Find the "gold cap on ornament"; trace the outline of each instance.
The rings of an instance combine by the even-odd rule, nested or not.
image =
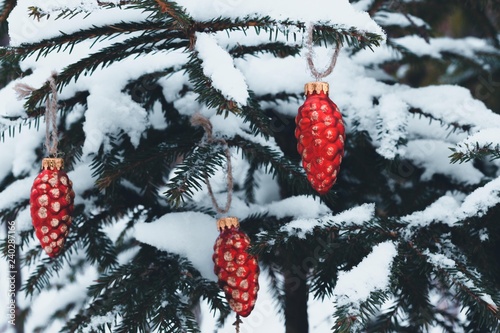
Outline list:
[[[305,84],[304,91],[306,95],[313,94],[311,93],[316,93],[318,94],[322,92],[322,91],[326,94],[328,94],[329,90],[329,84],[325,82],[310,82]]]
[[[61,158],[44,158],[42,161],[42,169],[45,170],[60,170],[64,168],[64,160]]]
[[[228,229],[232,227],[239,228],[239,223],[238,218],[234,217],[222,217],[224,218],[220,218],[217,222],[217,227],[220,232],[221,232],[226,228]]]

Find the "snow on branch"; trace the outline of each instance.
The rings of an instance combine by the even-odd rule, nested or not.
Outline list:
[[[404,54],[410,54],[419,57],[430,57],[436,59],[442,59],[444,55],[457,58],[464,58],[481,66],[487,68],[488,64],[486,55],[498,56],[500,52],[486,41],[480,38],[472,37],[454,39],[448,37],[430,38],[428,44],[425,39],[416,35],[411,35],[403,37],[391,39],[389,43],[373,50],[362,50],[354,57],[357,61],[366,65],[379,65],[388,62],[401,60]]]
[[[22,44],[39,42],[45,39],[53,38],[62,34],[69,34],[97,26],[110,26],[117,23],[143,21],[148,18],[148,14],[139,9],[133,9],[130,7],[105,7],[99,6],[96,0],[79,1],[75,0],[46,1],[40,0],[35,1],[31,0],[20,0],[12,12],[9,17],[9,33],[11,46],[18,46]],[[29,17],[28,8],[37,8],[41,16],[38,20],[34,17]],[[77,11],[82,10],[85,14],[75,16],[71,15],[71,11]],[[58,17],[63,10],[70,10],[70,15]]]
[[[500,158],[500,128],[486,128],[488,129],[483,129],[471,135],[464,140],[457,144],[456,148],[452,148],[453,153],[451,157],[453,162],[465,162],[475,158],[480,158],[488,155],[495,159]]]
[[[448,158],[450,151],[450,143],[442,140],[424,139],[411,140],[407,143],[406,150],[404,157],[412,161],[416,166],[424,168],[424,172],[421,176],[421,180],[426,181],[431,180],[434,175],[439,174],[449,176],[454,181],[458,183],[473,184],[478,184],[484,177],[483,173],[474,167],[472,163],[456,164],[452,164]]]
[[[455,212],[460,208],[460,204],[457,199],[450,194],[448,194],[441,197],[422,211],[418,211],[406,216],[402,217],[402,222],[407,223],[409,227],[424,227],[433,222],[442,222],[448,224],[453,225],[454,217]]]
[[[296,218],[316,218],[326,214],[330,211],[328,207],[317,198],[303,195],[294,196],[277,201],[263,207],[262,208],[262,213],[267,212],[267,214],[281,218],[289,216],[292,216]]]
[[[377,12],[374,18],[376,22],[383,26],[391,26],[408,27],[414,25],[420,27],[424,27],[429,28],[429,24],[420,18],[409,14],[398,13],[381,11],[382,12]]]
[[[480,187],[475,190],[467,196],[466,196],[461,205],[459,210],[455,212],[457,220],[461,220],[472,217],[481,217],[485,215],[488,211],[490,209],[500,203],[500,176],[488,183],[482,187]]]
[[[452,226],[468,218],[477,217],[482,217],[493,207],[500,204],[500,177],[491,181],[485,185],[478,188],[463,198],[460,204],[460,199],[449,194],[440,198],[423,210],[415,212],[402,218],[402,222],[408,223],[410,227],[424,227],[434,222],[444,223]]]
[[[354,207],[335,215],[331,214],[326,214],[317,218],[300,218],[294,220],[282,227],[280,231],[286,232],[291,235],[301,238],[303,238],[308,234],[312,233],[315,227],[324,227],[327,225],[335,224],[340,225],[360,225],[374,217],[375,211],[375,205],[371,203]]]
[[[450,275],[450,278],[457,289],[464,289],[468,295],[472,297],[476,302],[481,303],[494,312],[496,312],[498,308],[491,296],[479,288],[476,284],[474,280],[480,280],[480,276],[474,276],[480,274],[475,272],[467,272],[472,276],[468,276],[458,268],[460,265],[454,260],[442,254],[436,253],[432,253],[427,250],[423,254],[427,256],[429,262],[436,268],[445,272]]]
[[[409,115],[408,112],[408,105],[404,102],[395,94],[390,94],[382,96],[377,107],[379,111],[379,119],[380,123],[376,125],[381,128],[379,135],[380,146],[376,149],[378,153],[388,159],[394,159],[397,155],[402,153],[403,146],[401,147],[402,142],[407,135],[406,127]]]
[[[215,38],[211,35],[203,33],[196,33],[196,40],[195,49],[198,53],[198,57],[202,60],[203,73],[211,79],[213,86],[218,90],[228,99],[233,100],[241,106],[246,106],[249,97],[248,88],[243,75],[239,69],[235,68],[233,59],[226,50],[219,46]]]
[[[196,0],[178,0],[177,3],[185,8],[194,20],[205,21],[221,16],[235,19],[245,17],[257,16],[258,17],[268,17],[278,21],[286,19],[289,20],[307,22],[329,21],[338,26],[349,28],[355,28],[362,31],[376,34],[381,36],[385,36],[384,30],[365,12],[356,9],[347,0],[325,1],[316,0],[304,1],[274,0],[275,1],[263,0],[244,1],[240,0],[231,1],[209,0],[202,1]]]
[[[191,212],[184,212],[182,213],[173,213],[167,214],[150,223],[139,223],[135,225],[134,234],[135,238],[139,241],[153,246],[161,250],[167,251],[181,255],[189,259],[195,268],[206,278],[212,280],[217,280],[213,272],[213,264],[211,258],[213,250],[213,242],[217,238],[218,234],[216,226],[216,220],[212,217],[203,213]]]
[[[359,310],[361,304],[367,300],[374,291],[383,291],[388,288],[393,260],[397,254],[396,244],[390,241],[374,246],[371,253],[364,258],[358,265],[349,271],[340,271],[338,277],[334,292],[337,307],[347,307],[351,313]]]
[[[485,40],[480,38],[471,37],[456,39],[447,37],[433,38],[427,42],[422,38],[415,35],[411,35],[391,40],[396,44],[403,47],[417,56],[428,56],[440,59],[443,53],[445,52],[462,56],[478,62],[477,53],[488,53],[498,55],[499,51]]]
[[[471,127],[472,131],[495,126],[500,127],[500,115],[496,114],[487,108],[484,103],[478,100],[474,99],[470,91],[463,87],[447,85],[432,86],[414,89],[407,89],[401,92],[402,99],[412,107],[417,108],[441,121],[445,124],[455,124],[461,126]]]
[[[33,181],[30,176],[16,181],[9,185],[4,189],[0,193],[0,210],[4,210],[9,208],[22,201],[29,197],[30,189]]]

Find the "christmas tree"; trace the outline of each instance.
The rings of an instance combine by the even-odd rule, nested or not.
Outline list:
[[[80,1],[4,0],[0,2],[0,109],[0,252],[0,306],[6,313],[0,320],[0,332],[234,332],[233,322],[241,332],[499,332],[500,276],[500,158],[499,74],[500,70],[499,5],[493,1],[406,1],[384,0],[334,1],[142,0]]]

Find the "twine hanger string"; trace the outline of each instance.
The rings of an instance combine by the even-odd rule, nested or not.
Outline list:
[[[58,153],[58,144],[59,139],[57,123],[58,97],[57,87],[55,79],[57,74],[55,72],[50,78],[49,76],[48,82],[52,92],[51,96],[47,98],[46,105],[46,112],[45,116],[46,126],[46,137],[45,146],[47,151],[50,156],[57,157]]]
[[[313,36],[314,32],[314,24],[310,23],[308,26],[306,46],[307,46],[307,52],[306,57],[308,66],[311,73],[315,78],[317,82],[321,80],[325,77],[331,74],[336,64],[339,53],[342,46],[339,42],[336,43],[336,47],[329,64],[327,68],[320,72],[316,67],[314,63],[314,40]]]
[[[209,144],[219,144],[223,147],[225,155],[227,160],[226,167],[227,195],[226,204],[224,208],[219,205],[216,199],[211,185],[207,175],[205,175],[205,178],[210,198],[214,207],[219,214],[226,214],[229,210],[232,202],[233,186],[234,181],[232,171],[231,154],[227,142],[222,138],[215,138],[213,135],[213,128],[211,122],[205,117],[199,113],[195,113],[191,118],[191,122],[192,126],[200,126],[204,129],[206,137],[206,142]]]
[[[46,103],[45,118],[46,127],[45,148],[48,155],[52,157],[58,157],[58,149],[59,137],[57,123],[58,95],[56,81],[57,73],[53,72],[47,81],[51,91],[51,95],[47,97]],[[25,83],[17,83],[14,87],[19,99],[25,98],[31,95],[37,89]]]

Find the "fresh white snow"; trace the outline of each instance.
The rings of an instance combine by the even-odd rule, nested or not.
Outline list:
[[[435,174],[447,175],[457,182],[469,184],[476,184],[480,182],[484,176],[479,170],[474,167],[472,162],[457,164],[452,164],[449,158],[451,151],[452,144],[441,140],[430,140],[422,139],[409,141],[406,147],[406,152],[403,156],[413,161],[415,165],[424,168],[424,172],[420,178],[425,181],[430,180]]]
[[[477,63],[487,69],[489,68],[487,63],[483,63],[480,57],[475,56],[477,53],[498,54],[498,51],[484,40],[480,38],[472,37],[457,39],[446,37],[429,38],[428,43],[423,37],[412,35],[390,39],[393,43],[418,56],[426,56],[438,59],[442,58],[443,53],[449,53],[458,55],[469,58],[469,60]],[[373,50],[361,50],[353,58],[365,64],[381,64],[386,62],[397,61],[402,57],[401,52],[389,45],[383,45]],[[383,25],[389,24],[393,22],[401,25],[405,22],[410,23],[407,19],[400,14],[393,13],[386,16],[375,16],[377,22]],[[421,25],[426,22],[420,21]]]
[[[408,223],[412,226],[425,226],[433,222],[439,222],[448,224],[451,226],[470,217],[480,217],[485,215],[489,209],[500,203],[500,177],[490,181],[483,186],[478,188],[469,194],[465,195],[454,195],[448,194],[440,198],[432,204],[422,211],[415,212],[402,218],[403,221]]]
[[[389,241],[377,245],[373,248],[372,252],[365,257],[357,266],[346,272],[340,270],[337,282],[333,292],[336,299],[336,305],[339,307],[346,306],[350,307],[350,311],[354,311],[358,310],[361,303],[367,300],[372,292],[379,291],[383,291],[388,287],[390,272],[393,260],[397,253],[396,244]]]
[[[424,254],[428,257],[429,261],[439,269],[449,269],[453,270],[457,268],[457,263],[453,260],[439,253],[432,253],[426,250]],[[458,276],[458,281],[455,281],[455,286],[454,287],[459,289],[461,288],[460,284],[469,289],[476,290],[477,288],[472,279],[471,279],[461,272],[457,272],[455,276]],[[482,292],[479,296],[483,301],[491,305],[492,307],[497,308],[497,306],[490,295]],[[476,275],[480,273],[474,272]]]
[[[11,46],[17,46],[23,43],[32,43],[57,36],[63,32],[67,34],[95,26],[108,25],[116,23],[146,20],[148,13],[141,10],[123,10],[117,7],[106,9],[100,7],[97,0],[59,0],[55,1],[33,0],[20,0],[8,18],[10,42]],[[39,19],[28,17],[29,9],[31,6],[40,8],[44,13],[51,14],[49,17],[44,16]],[[67,8],[72,9],[82,10],[82,13],[73,17],[67,17],[57,18],[60,11]]]
[[[395,26],[406,27],[414,25],[418,27],[426,27],[430,26],[420,18],[419,18],[410,14],[405,15],[401,13],[389,12],[380,12],[374,16],[374,20],[379,24],[385,27],[388,26]]]
[[[396,155],[400,155],[404,153],[404,148],[400,142],[406,135],[407,120],[409,116],[408,113],[408,105],[404,102],[395,94],[383,95],[378,104],[380,128],[382,128],[380,135],[379,134],[380,145],[377,149],[377,152],[381,155],[389,159],[393,159]]]
[[[282,20],[289,19],[301,21],[330,21],[340,26],[349,27],[356,27],[363,31],[376,33],[380,35],[385,35],[383,31],[369,16],[366,12],[357,10],[346,0],[327,1],[317,0],[304,1],[298,0],[277,0],[273,1],[261,0],[248,1],[238,0],[229,1],[217,0],[207,0],[202,2],[195,0],[180,0],[176,2],[184,7],[191,16],[197,20],[209,20],[221,16],[233,18],[237,18],[259,16],[268,16],[276,20]]]
[[[481,148],[486,147],[491,149],[495,149],[500,147],[500,128],[484,128],[473,134],[469,136],[464,140],[458,143],[456,147],[457,152],[460,152],[466,154],[470,150],[472,150],[477,147]]]
[[[216,276],[213,272],[213,264],[212,260],[213,246],[218,234],[216,224],[216,220],[212,217],[203,213],[187,212],[181,213],[172,213],[165,215],[157,220],[149,223],[136,223],[134,235],[136,239],[142,242],[156,247],[159,249],[179,254],[187,258],[192,262],[194,267],[206,278],[212,280],[216,280]]]
[[[374,217],[375,211],[375,204],[362,204],[364,205],[354,207],[335,215],[330,214],[320,215],[314,218],[301,218],[293,220],[281,228],[281,231],[284,231],[294,236],[303,238],[308,234],[312,232],[315,227],[321,227],[327,225],[333,224],[345,226],[348,225],[361,225]]]
[[[203,63],[203,71],[206,76],[210,78],[214,87],[221,92],[227,98],[235,101],[240,105],[245,106],[249,97],[247,84],[244,77],[240,71],[234,67],[232,58],[229,53],[220,47],[213,36],[205,33],[197,33],[195,47],[199,57]]]

